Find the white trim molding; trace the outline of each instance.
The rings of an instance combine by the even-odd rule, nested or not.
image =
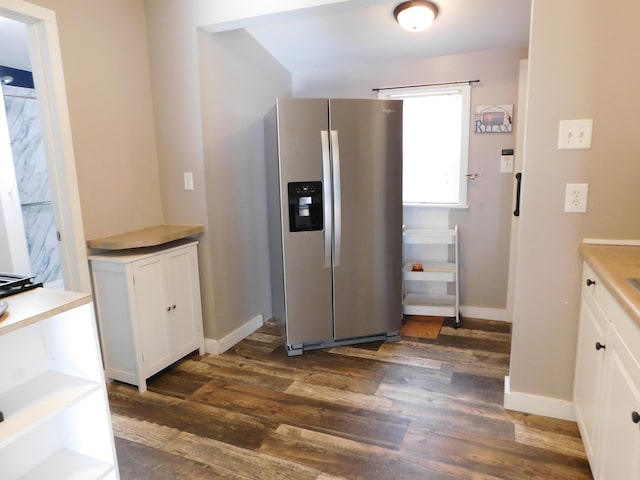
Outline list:
[[[628,246],[640,246],[640,239],[597,239],[585,238],[582,243],[589,244],[607,245]]]
[[[493,320],[511,323],[511,319],[508,318],[505,309],[500,309],[484,307],[467,306],[463,305],[460,308],[460,312],[463,318],[464,323],[464,317],[467,317],[476,319]]]
[[[259,314],[226,336],[219,340],[205,338],[205,352],[215,355],[220,355],[238,343],[264,324],[264,318],[263,314]]]
[[[517,392],[511,391],[510,384],[510,378],[506,375],[504,385],[504,401],[503,405],[505,409],[571,421],[576,421],[575,410],[573,402],[565,400],[521,392]]]
[[[83,292],[92,292],[84,232],[71,129],[60,44],[55,12],[22,0],[0,0],[0,15],[24,23],[27,31],[30,59],[40,115],[44,149],[45,149],[55,222],[61,238],[58,244],[65,289]]]

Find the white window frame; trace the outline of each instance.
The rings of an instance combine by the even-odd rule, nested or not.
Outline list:
[[[441,95],[451,91],[462,96],[461,107],[461,137],[458,188],[458,202],[452,203],[402,202],[406,206],[420,206],[454,208],[468,208],[467,197],[468,181],[467,183],[470,129],[471,107],[471,85],[466,83],[460,84],[442,84],[431,86],[406,87],[378,90],[378,98],[397,99],[402,99],[419,96],[434,95]]]

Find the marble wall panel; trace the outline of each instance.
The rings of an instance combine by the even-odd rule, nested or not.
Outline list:
[[[58,280],[62,278],[57,237],[50,192],[47,167],[38,107],[34,89],[18,87],[3,86],[3,91],[18,186],[32,271],[37,281],[46,283]]]

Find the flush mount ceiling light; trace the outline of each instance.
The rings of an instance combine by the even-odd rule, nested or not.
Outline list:
[[[432,2],[425,0],[413,0],[403,2],[396,6],[393,12],[394,17],[405,30],[412,32],[417,32],[422,31],[429,27],[434,20],[438,13],[438,7]]]
[[[13,82],[14,78],[13,77],[8,75],[5,75],[0,77],[0,84],[5,85],[7,85]]]

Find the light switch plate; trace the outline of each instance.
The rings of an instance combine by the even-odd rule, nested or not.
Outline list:
[[[561,120],[559,124],[558,149],[591,149],[591,144],[593,119],[579,119],[577,120]]]
[[[194,190],[193,177],[193,176],[192,172],[184,172],[184,190]]]
[[[514,156],[512,155],[501,155],[500,172],[503,173],[512,173],[514,168],[513,166],[514,162]]]

